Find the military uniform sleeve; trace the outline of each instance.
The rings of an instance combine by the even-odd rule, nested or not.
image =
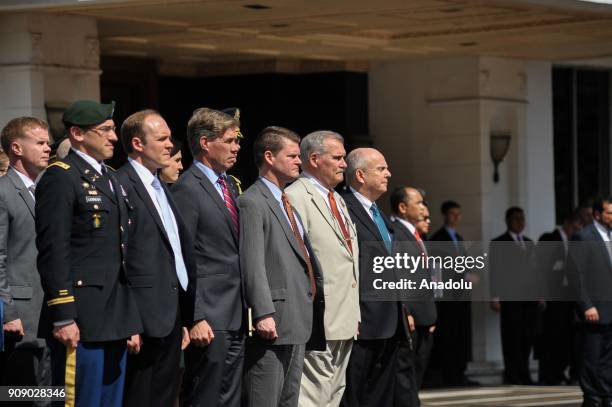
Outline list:
[[[71,240],[72,220],[76,195],[66,168],[56,166],[48,168],[36,188],[36,242],[38,250],[38,269],[45,296],[45,304],[48,308],[51,322],[56,322],[76,319],[77,315],[74,295],[72,289],[70,250]]]

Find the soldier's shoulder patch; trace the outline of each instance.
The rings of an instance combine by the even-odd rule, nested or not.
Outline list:
[[[234,183],[235,184],[239,194],[242,194],[243,190],[242,192],[241,182],[238,178],[232,175],[229,175],[232,179]]]
[[[61,168],[65,170],[68,170],[70,167],[70,165],[61,161],[56,161],[54,162],[47,167],[50,168],[56,166]]]
[[[117,170],[112,167],[106,164],[104,164],[106,168],[114,172],[117,172],[115,171]]]

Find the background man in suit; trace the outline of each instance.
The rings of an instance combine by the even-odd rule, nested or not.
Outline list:
[[[43,298],[43,293],[36,265],[37,250],[35,245],[34,196],[35,181],[41,172],[47,165],[50,151],[48,125],[44,121],[30,117],[22,117],[11,120],[2,130],[0,141],[3,149],[8,154],[10,166],[5,177],[0,178],[0,296],[5,305],[4,309],[3,328],[6,338],[4,351],[0,356],[0,385],[41,386],[48,386],[51,382],[49,353],[44,340],[37,338],[38,324]]]
[[[118,179],[125,188],[132,207],[132,221],[128,246],[127,270],[139,309],[144,330],[141,353],[128,356],[125,401],[125,405],[171,406],[176,396],[181,347],[181,326],[191,326],[194,319],[195,276],[191,261],[190,242],[186,240],[186,230],[167,187],[157,176],[158,171],[170,163],[172,146],[170,129],[163,118],[154,110],[144,110],[130,115],[123,123],[121,129],[121,140],[128,157],[128,162],[118,172]],[[183,338],[188,344],[188,333],[184,327]]]
[[[77,101],[64,112],[63,119],[73,148],[63,161],[57,161],[47,168],[36,189],[36,223],[38,255],[38,267],[47,305],[43,308],[39,330],[49,336],[51,352],[54,385],[66,385],[67,400],[79,406],[122,406],[126,356],[126,338],[131,351],[139,352],[142,327],[136,303],[129,285],[125,260],[129,224],[127,196],[110,169],[102,161],[113,156],[113,145],[117,140],[112,116],[114,104],[102,104],[92,101]]]
[[[239,148],[239,122],[234,118],[222,112],[202,107],[194,112],[188,123],[187,138],[194,160],[192,165],[173,186],[172,192],[193,244],[198,278],[195,305],[195,315],[204,315],[203,323],[191,328],[190,337],[196,343],[208,343],[208,347],[189,346],[185,351],[184,403],[188,406],[239,406],[244,352],[244,305],[238,247],[239,217],[236,202],[238,188],[233,179],[225,173],[235,165]]]
[[[568,277],[569,265],[569,239],[582,228],[577,210],[567,216],[562,224],[553,231],[542,235],[537,246],[538,264],[538,272],[546,276],[546,306],[543,317],[543,332],[541,340],[542,344],[540,353],[539,374],[539,384],[548,385],[559,385],[563,382],[569,382],[573,379],[577,379],[575,347],[577,339],[577,333],[575,327],[575,302],[569,301],[571,294]],[[566,377],[564,371],[569,366],[571,379]]]
[[[324,329],[327,342],[325,351],[306,351],[302,377],[299,403],[301,407],[339,406],[346,384],[346,371],[354,337],[358,331],[358,324],[360,319],[358,282],[358,245],[356,228],[350,217],[344,200],[334,189],[343,179],[346,166],[343,139],[339,134],[329,131],[317,131],[305,136],[300,145],[303,173],[286,191],[293,205],[299,213],[315,254],[320,263],[325,291]]]
[[[444,386],[471,386],[479,384],[467,378],[465,373],[471,356],[471,303],[469,299],[469,292],[463,292],[459,290],[449,290],[444,293],[444,301],[437,301],[438,323],[432,351],[432,368],[436,371],[440,371]],[[462,219],[461,206],[455,201],[449,200],[442,203],[441,210],[443,217],[443,226],[431,236],[430,241],[435,242],[453,242],[444,246],[444,251],[448,248],[451,256],[463,256],[467,254],[463,242],[463,238],[457,231]],[[459,278],[475,278],[470,275],[461,275],[452,270],[443,270],[443,278],[445,282],[451,278],[455,280]]]
[[[540,295],[538,283],[539,282],[534,265],[534,248],[532,240],[522,234],[525,224],[525,213],[520,207],[511,207],[506,212],[505,218],[508,231],[492,240],[490,248],[491,292],[492,299],[490,305],[493,310],[500,313],[500,324],[503,356],[504,362],[504,384],[514,384],[529,385],[533,384],[530,373],[529,366],[530,355],[534,344],[536,316],[538,309],[536,298]]]
[[[248,407],[297,406],[306,344],[312,332],[313,302],[317,296],[324,296],[316,288],[315,277],[316,259],[312,250],[308,250],[308,239],[301,222],[283,190],[286,185],[298,178],[300,161],[299,137],[290,130],[279,127],[266,127],[258,136],[253,145],[254,161],[258,168],[260,177],[238,200],[241,217],[240,245],[242,270],[245,277],[245,292],[247,305],[251,307],[256,336],[247,340],[245,387]]]
[[[580,317],[583,322],[582,354],[579,378],[584,400],[583,407],[612,406],[612,303],[611,299],[612,275],[612,253],[610,233],[612,226],[612,197],[597,198],[593,204],[593,222],[574,235],[570,250],[570,255],[575,267],[571,267],[570,282],[577,296]]]
[[[395,381],[397,340],[396,336],[400,319],[400,307],[398,302],[390,301],[377,301],[372,295],[373,257],[378,256],[389,256],[392,252],[392,231],[390,221],[381,212],[375,202],[387,189],[389,179],[391,175],[384,157],[379,151],[371,148],[360,148],[350,152],[347,158],[346,176],[349,187],[343,195],[351,216],[356,225],[359,240],[360,294],[361,320],[358,339],[353,346],[347,370],[347,386],[342,402],[344,406],[390,406],[393,402],[393,386]]]
[[[431,350],[436,320],[436,311],[432,293],[426,290],[417,290],[418,297],[411,301],[404,303],[408,325],[411,337],[406,340],[400,341],[398,356],[398,365],[397,380],[395,392],[395,404],[408,406],[419,405],[418,394]],[[391,206],[394,214],[393,223],[395,234],[395,239],[400,242],[408,242],[413,244],[403,244],[401,248],[412,256],[417,257],[428,253],[421,235],[428,231],[427,223],[425,229],[417,230],[416,225],[421,224],[425,221],[426,209],[421,192],[417,188],[401,186],[395,189],[391,195]],[[419,281],[423,278],[430,278],[431,270],[424,269],[415,271]]]

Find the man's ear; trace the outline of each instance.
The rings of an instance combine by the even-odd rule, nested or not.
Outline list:
[[[406,213],[407,207],[406,203],[404,202],[400,202],[398,206],[398,213],[403,215],[404,214]]]
[[[201,136],[199,140],[199,144],[202,151],[208,152],[209,149],[208,144],[209,142],[207,137],[205,136]]]
[[[360,184],[365,184],[365,174],[363,170],[361,169],[356,169],[355,174],[355,178],[358,182]]]
[[[272,165],[272,163],[274,156],[270,150],[266,150],[264,153],[263,160],[270,165]]]
[[[23,149],[21,144],[19,141],[19,139],[17,139],[13,141],[10,146],[10,150],[14,156],[21,156],[23,153]]]
[[[75,126],[71,126],[68,130],[68,135],[70,139],[73,139],[78,142],[82,142],[84,138],[84,131],[83,131],[79,128]]]
[[[141,138],[136,136],[131,139],[131,142],[132,150],[138,152],[142,152],[144,147],[143,148],[144,144]]]

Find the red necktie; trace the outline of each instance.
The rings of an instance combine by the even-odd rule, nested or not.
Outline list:
[[[346,225],[338,209],[337,204],[335,200],[333,191],[330,190],[328,193],[328,197],[330,205],[332,212],[338,223],[341,229],[344,238],[348,246],[350,252],[353,253],[351,239]]]
[[[310,282],[311,293],[314,301],[316,293],[316,287],[312,265],[310,258],[303,239],[298,228],[296,220],[290,203],[285,193],[283,191],[282,196],[282,202],[289,219],[293,233],[303,253],[306,262],[307,268],[308,277]]]
[[[419,247],[424,255],[427,256],[427,253],[422,239],[421,238],[419,233],[416,229],[414,235],[418,243]]]
[[[229,212],[230,216],[234,229],[235,233],[238,234],[239,232],[239,220],[237,208],[233,199],[229,192],[229,191],[224,175],[220,175],[217,181],[221,187],[222,192],[225,204]]]

